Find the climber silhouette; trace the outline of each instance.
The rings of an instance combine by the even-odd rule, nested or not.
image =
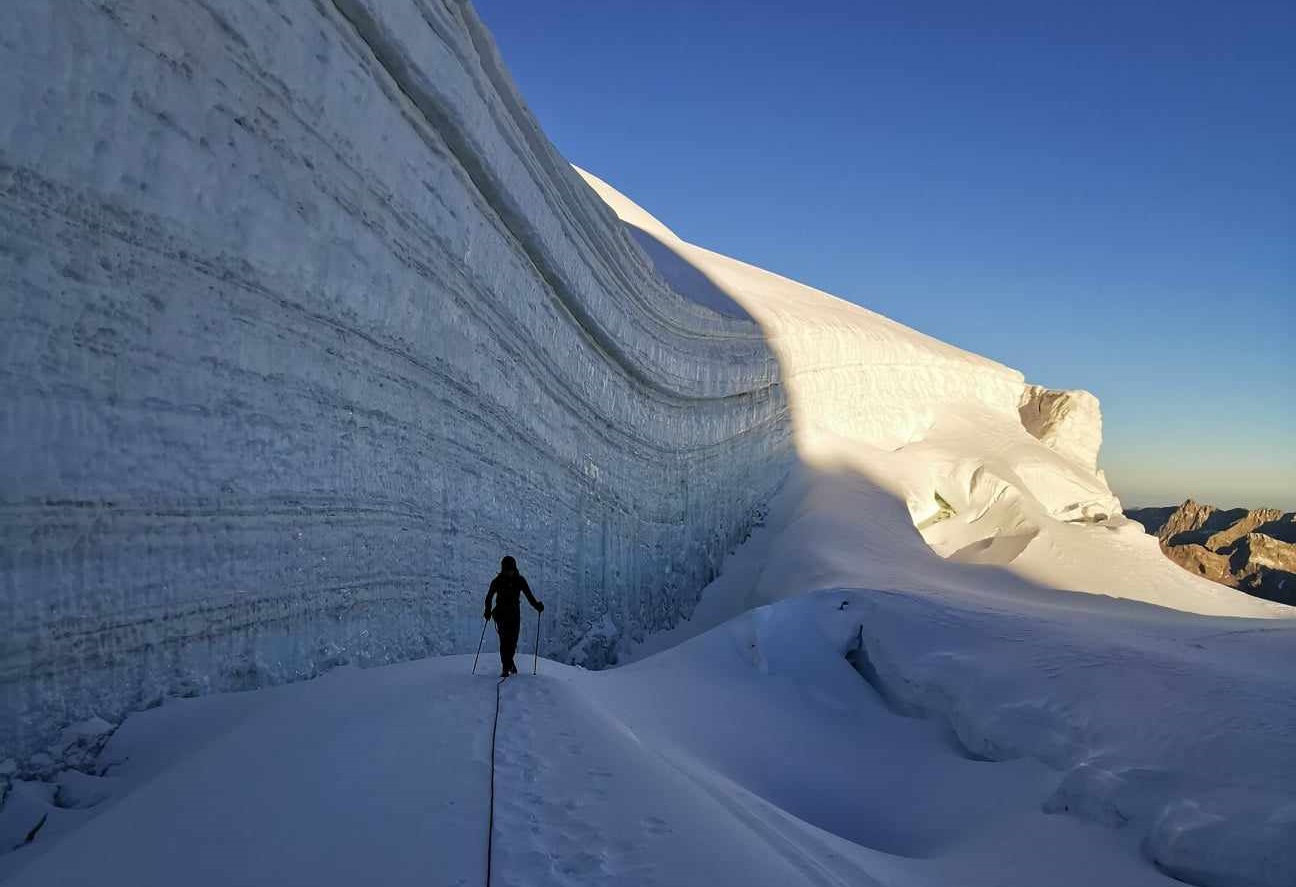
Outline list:
[[[520,595],[524,593],[528,601],[538,612],[543,612],[544,604],[533,596],[526,580],[519,572],[514,557],[506,556],[502,559],[500,573],[492,580],[486,597],[484,618],[488,620],[494,617],[500,641],[501,677],[507,677],[518,672],[514,659],[520,628]],[[496,600],[492,611],[492,599]]]

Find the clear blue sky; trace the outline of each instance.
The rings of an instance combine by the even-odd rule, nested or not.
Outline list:
[[[540,125],[568,159],[605,178],[687,239],[858,302],[930,334],[1019,368],[1030,380],[1054,387],[1084,387],[1101,397],[1105,416],[1104,468],[1126,505],[1172,503],[1189,496],[1219,504],[1296,508],[1296,3],[1284,2],[868,2],[864,0],[602,0],[476,0]]]

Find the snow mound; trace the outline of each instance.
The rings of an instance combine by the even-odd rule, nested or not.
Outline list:
[[[935,887],[942,884],[1170,887],[1164,873],[1214,887],[1291,884],[1290,830],[1296,712],[1291,705],[1292,625],[1215,619],[1085,595],[918,594],[846,587],[810,593],[744,613],[667,651],[621,668],[595,673],[542,660],[538,679],[523,675],[503,683],[496,736],[493,876],[499,883],[660,885],[728,883],[783,886],[836,884]],[[425,883],[430,870],[447,884],[484,880],[495,679],[470,675],[471,655],[371,669],[340,669],[314,681],[246,693],[174,701],[127,719],[102,754],[114,791],[91,808],[62,809],[37,796],[25,799],[26,815],[62,814],[21,850],[0,858],[0,873],[12,885],[302,883]]]

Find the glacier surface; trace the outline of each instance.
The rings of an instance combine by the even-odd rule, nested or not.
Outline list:
[[[124,0],[51,9],[43,0],[17,0],[0,44],[0,62],[13,77],[0,93],[0,318],[3,322],[0,563],[7,630],[0,652],[0,756],[33,752],[71,721],[118,715],[166,696],[245,688],[312,676],[341,663],[374,664],[471,648],[478,629],[479,598],[500,554],[514,553],[555,617],[543,649],[596,666],[692,613],[700,592],[796,463],[864,476],[899,503],[939,555],[1015,567],[1045,585],[1121,595],[1209,613],[1259,614],[1257,607],[1167,574],[1120,524],[1119,506],[1095,466],[1101,419],[1091,395],[1028,387],[1019,373],[810,288],[689,244],[609,186],[568,166],[537,128],[470,5],[457,2]],[[1095,570],[1058,569],[1058,550],[1094,559]]]
[[[310,676],[341,662],[370,664],[465,649],[475,643],[485,588],[502,553],[514,554],[556,618],[545,650],[564,651],[608,617],[630,636],[678,622],[785,474],[793,449],[778,364],[755,324],[702,308],[670,290],[609,211],[545,140],[504,73],[491,41],[468,4],[423,2],[127,2],[57,4],[23,0],[7,5],[0,60],[7,81],[0,93],[0,429],[0,556],[5,634],[0,652],[0,759],[54,737],[59,725],[95,714],[111,717],[167,695],[236,689]],[[607,660],[607,645],[585,644],[591,665]]]

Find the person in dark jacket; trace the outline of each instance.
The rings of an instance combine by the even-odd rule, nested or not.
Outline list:
[[[518,672],[514,659],[520,628],[520,595],[524,594],[531,606],[542,613],[545,605],[533,596],[526,580],[519,572],[514,557],[506,556],[502,559],[500,573],[492,580],[486,597],[484,618],[490,620],[493,616],[500,639],[501,677],[507,677]],[[495,603],[492,610],[492,599]]]

